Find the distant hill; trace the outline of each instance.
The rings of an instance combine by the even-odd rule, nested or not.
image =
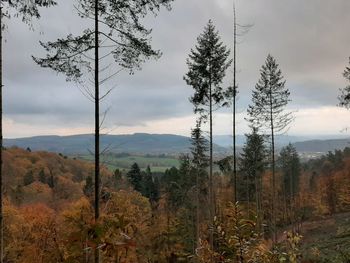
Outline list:
[[[156,134],[137,133],[130,135],[101,135],[101,150],[108,147],[108,152],[113,153],[151,154],[175,154],[186,153],[190,151],[191,143],[189,137],[167,134]],[[67,155],[78,154],[87,154],[94,150],[94,137],[91,133],[86,135],[60,136],[40,136],[27,138],[11,139],[4,139],[4,147],[10,147],[15,146],[26,149],[28,147],[34,151],[46,151],[60,153]],[[215,145],[213,150],[217,154],[223,154],[227,152],[227,149],[221,146]]]
[[[320,141],[330,140],[347,139],[347,136],[341,135],[323,135],[303,136],[281,135],[277,135],[275,139],[277,140],[275,142],[278,148],[282,147],[290,143],[304,142],[307,141],[322,140]],[[230,135],[216,135],[218,136],[214,136],[214,142],[219,145],[223,147],[232,147],[232,136]],[[243,135],[237,135],[236,140],[237,145],[238,147],[242,147],[246,141],[246,137]]]
[[[339,150],[343,150],[346,147],[350,147],[350,138],[346,138],[348,139],[341,139],[321,140],[312,140],[300,142],[297,142],[293,144],[296,148],[298,152],[320,152],[325,153],[329,151]]]
[[[189,152],[191,147],[190,138],[183,136],[167,134],[156,134],[137,133],[129,135],[101,135],[101,150],[108,148],[108,153],[124,153],[146,155],[146,154],[155,155],[165,154],[166,155],[176,155]],[[28,147],[34,151],[46,151],[65,154],[66,155],[84,155],[94,151],[94,137],[91,133],[84,135],[62,136],[40,136],[27,138],[9,139],[4,139],[4,147],[10,147],[15,146],[26,149]],[[350,146],[350,138],[330,139],[308,139],[311,137],[285,136],[283,135],[276,138],[278,149],[284,146],[291,142],[295,146],[298,152],[314,153],[318,152],[323,153],[337,149],[344,149],[346,146]],[[214,153],[217,155],[225,155],[229,153],[232,142],[232,136],[223,135],[214,137]],[[237,151],[239,152],[245,141],[245,137],[241,135],[237,135]]]

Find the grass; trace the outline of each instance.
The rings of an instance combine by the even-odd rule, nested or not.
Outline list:
[[[168,169],[172,167],[179,167],[179,161],[177,158],[168,156],[147,156],[125,155],[127,156],[119,155],[113,155],[109,155],[101,156],[101,163],[105,165],[112,171],[116,169],[125,170],[129,170],[131,166],[136,162],[142,170],[146,169],[148,165],[151,167],[152,172],[163,172]],[[91,155],[83,155],[81,156],[76,156],[76,158],[91,161],[95,158]]]

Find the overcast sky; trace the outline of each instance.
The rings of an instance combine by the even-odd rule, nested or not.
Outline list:
[[[281,0],[236,0],[238,20],[240,24],[254,24],[251,30],[241,39],[238,48],[238,64],[239,100],[238,133],[242,134],[248,131],[244,118],[247,106],[250,102],[251,91],[259,77],[259,70],[269,53],[273,55],[279,63],[291,94],[290,109],[295,111],[296,118],[289,131],[289,135],[338,134],[350,121],[350,112],[337,107],[338,90],[347,84],[342,74],[350,55],[350,33],[348,29],[350,22],[350,0],[297,0],[293,1]],[[232,47],[232,0],[175,0],[171,13],[164,10],[155,18],[151,17],[145,22],[153,28],[152,41],[154,48],[162,50],[163,54],[161,59],[147,62],[139,72],[132,76],[122,73],[109,84],[116,87],[111,94],[103,103],[103,109],[110,108],[104,127],[104,132],[119,134],[139,132],[158,133],[170,133],[188,135],[195,122],[191,105],[188,99],[193,90],[184,83],[183,76],[186,71],[186,59],[191,48],[195,45],[197,36],[201,33],[208,20],[212,19],[227,46]],[[39,67],[32,62],[31,55],[42,56],[44,53],[38,42],[58,39],[70,33],[78,34],[80,30],[89,26],[89,22],[78,18],[69,1],[60,0],[60,6],[43,11],[41,20],[34,23],[35,32],[31,31],[18,20],[12,18],[5,33],[6,42],[4,46],[4,133],[7,138],[52,134],[63,135],[93,132],[93,104],[83,96],[75,84],[66,82],[64,76]],[[214,134],[230,134],[232,125],[230,113],[231,108],[215,113]],[[225,83],[229,83],[232,74],[229,70]]]

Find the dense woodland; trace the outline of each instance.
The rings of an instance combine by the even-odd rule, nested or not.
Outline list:
[[[141,172],[137,164],[133,165],[127,173],[102,169],[101,210],[101,221],[95,223],[93,216],[93,164],[69,158],[65,156],[46,152],[32,152],[28,149],[12,148],[4,150],[5,188],[4,214],[5,226],[5,262],[91,262],[94,248],[98,243],[105,262],[209,262],[211,256],[218,262],[230,262],[235,259],[239,262],[283,262],[282,257],[288,262],[302,261],[299,246],[303,239],[295,234],[304,222],[343,212],[350,211],[350,148],[328,154],[320,159],[301,164],[292,148],[288,145],[280,153],[277,160],[277,199],[276,208],[279,244],[273,249],[269,227],[271,227],[271,174],[267,169],[261,170],[259,177],[249,174],[245,169],[245,160],[239,161],[240,167],[238,181],[240,186],[237,207],[232,202],[233,191],[230,172],[214,172],[215,210],[215,226],[214,237],[215,251],[211,251],[208,241],[208,228],[209,218],[206,204],[208,200],[208,184],[204,177],[197,181],[198,172],[195,161],[190,156],[182,156],[180,168],[172,168],[163,173],[152,174],[151,168]],[[318,262],[315,256],[313,262]]]
[[[48,152],[33,152],[27,149],[1,147],[0,162],[1,216],[0,261],[9,263],[54,262],[108,263],[165,262],[262,262],[350,262],[349,240],[337,246],[335,254],[325,255],[316,245],[304,250],[302,228],[307,222],[345,213],[350,211],[350,148],[330,152],[321,158],[302,163],[295,148],[290,144],[278,151],[275,146],[275,136],[284,133],[293,123],[293,112],[287,111],[291,93],[276,58],[268,53],[260,70],[247,111],[247,121],[251,129],[241,154],[236,153],[236,99],[239,91],[236,76],[236,44],[241,26],[236,22],[236,11],[233,7],[234,19],[232,25],[234,30],[232,50],[223,43],[214,22],[210,20],[198,34],[197,42],[190,52],[186,63],[188,70],[183,77],[184,83],[194,92],[190,99],[196,119],[191,134],[191,153],[180,156],[180,166],[169,169],[163,173],[153,173],[151,166],[143,171],[136,162],[128,171],[110,170],[101,163],[100,130],[104,118],[100,111],[100,103],[111,91],[109,82],[122,70],[132,75],[148,60],[160,58],[161,52],[151,47],[151,29],[144,27],[142,19],[150,14],[155,15],[164,8],[171,12],[171,0],[114,1],[108,0],[76,0],[76,10],[80,18],[94,20],[94,26],[83,30],[80,35],[68,35],[52,42],[40,43],[47,55],[41,58],[32,57],[38,65],[64,75],[67,79],[80,85],[82,93],[93,102],[95,113],[94,163]],[[32,28],[32,18],[40,18],[39,9],[65,3],[58,1],[15,1],[1,1],[1,44],[6,30],[6,19],[20,18]],[[213,154],[213,143],[215,111],[225,107],[232,107],[233,153],[222,159]],[[350,85],[341,90],[339,98],[341,107],[350,108]],[[335,232],[343,237],[350,237],[350,228],[338,228]],[[226,87],[224,82],[233,66],[233,85]],[[346,66],[344,74],[346,81],[350,81],[350,68]],[[117,72],[105,76],[106,66]],[[2,146],[2,124],[0,130],[0,146]],[[1,85],[3,89],[1,58]],[[2,119],[2,106],[0,102],[0,114]],[[86,80],[93,84],[90,88]]]

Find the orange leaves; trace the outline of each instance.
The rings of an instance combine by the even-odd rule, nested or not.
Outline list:
[[[28,263],[37,262],[42,263],[59,258],[60,252],[55,241],[57,239],[56,230],[55,212],[43,204],[22,206],[19,210],[9,205],[5,205],[5,226],[6,240],[7,247],[5,248],[6,254],[6,258],[9,262]]]

